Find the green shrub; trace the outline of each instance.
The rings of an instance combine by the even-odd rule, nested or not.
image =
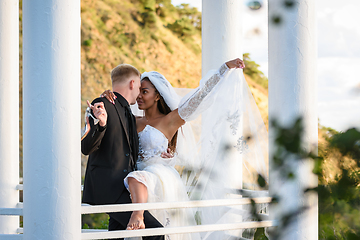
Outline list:
[[[192,26],[198,30],[201,31],[201,14],[196,7],[190,7],[189,4],[181,4],[181,5],[176,7],[178,13],[180,17],[184,18],[188,18]]]
[[[98,213],[100,214],[90,214],[82,215],[82,228],[85,229],[108,229],[109,217],[107,214],[103,213]]]
[[[339,151],[341,155],[336,160],[335,166],[341,171],[334,180],[327,182],[324,176],[320,175],[319,178],[320,183],[318,188],[319,198],[319,239],[323,240],[328,239],[338,239],[345,240],[360,239],[360,151],[360,131],[354,128],[338,133],[329,127],[329,133],[330,137],[327,139],[330,143],[325,150],[321,151],[321,155],[325,160],[332,151]]]
[[[176,11],[176,8],[172,5],[171,0],[156,0],[156,14],[162,18],[164,18],[170,15]]]
[[[196,33],[195,28],[192,24],[190,19],[188,18],[182,18],[178,20],[177,20],[172,24],[168,24],[167,27],[172,31],[178,35],[183,38],[191,36],[195,34]]]
[[[260,85],[266,89],[268,89],[268,81],[267,77],[263,74],[263,72],[258,69],[261,66],[259,65],[250,59],[250,55],[249,53],[245,53],[244,55],[243,53],[243,59],[245,63],[245,66],[244,73],[250,76],[256,83]]]
[[[168,52],[169,51],[171,53],[173,53],[173,50],[172,50],[168,41],[162,40],[162,41],[165,46]]]
[[[141,0],[142,3],[145,10],[151,11],[155,11],[156,0]]]
[[[156,26],[156,16],[155,12],[151,11],[146,11],[142,13],[141,16],[143,20],[143,24],[146,26],[144,27],[153,28]]]
[[[92,40],[90,39],[88,39],[82,42],[84,43],[82,45],[84,46],[88,46],[89,48],[92,44]]]
[[[159,41],[159,39],[157,35],[155,33],[151,33],[151,38],[157,42]]]

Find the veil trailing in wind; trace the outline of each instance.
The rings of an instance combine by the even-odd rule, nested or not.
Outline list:
[[[200,82],[200,86],[190,92],[180,100],[170,83],[160,74],[156,72],[146,72],[142,74],[142,79],[147,76],[172,110],[178,109],[179,114],[187,123],[179,129],[177,146],[176,151],[177,161],[184,184],[187,188],[190,199],[198,200],[240,198],[240,189],[260,190],[257,182],[259,174],[268,182],[268,134],[255,101],[246,82],[241,69],[228,69],[223,65],[219,70],[209,72]],[[243,221],[249,218],[251,214],[243,208],[222,207],[198,208],[197,218],[198,224],[211,224]],[[202,235],[202,239],[224,239],[225,232],[210,232]],[[192,121],[197,123],[195,128],[191,126]]]
[[[201,134],[197,145],[198,149],[198,155],[201,167],[195,178],[194,188],[191,192],[191,198],[205,200],[216,199],[239,198],[241,189],[261,190],[257,183],[259,174],[268,182],[268,134],[260,113],[242,72],[240,69],[230,69],[223,77],[216,86],[207,96],[197,110],[201,116]],[[212,207],[197,209],[201,217],[201,224],[230,223],[245,221],[252,217],[247,207]],[[203,235],[201,239],[226,239],[225,235],[230,233],[218,232],[211,232]],[[206,81],[214,73],[210,72],[202,81]],[[181,100],[186,101],[187,96],[191,96],[191,92]],[[239,233],[231,233],[235,235],[239,236]],[[200,87],[206,83],[201,82]]]

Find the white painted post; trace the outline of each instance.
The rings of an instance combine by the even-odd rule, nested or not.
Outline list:
[[[304,146],[308,151],[312,148],[317,148],[318,134],[317,105],[317,87],[316,64],[317,53],[316,36],[316,1],[310,0],[295,0],[293,8],[286,8],[283,0],[269,0],[269,119],[277,119],[279,123],[286,126],[293,122],[299,116],[303,116],[304,132]],[[281,201],[278,207],[270,208],[270,213],[275,220],[284,213],[307,206],[311,208],[302,213],[287,229],[282,231],[281,239],[306,240],[318,238],[317,194],[304,197],[303,192],[305,188],[317,186],[317,177],[312,174],[312,164],[306,160],[294,163],[295,174],[297,178],[293,181],[281,182],[273,165],[270,162],[270,193],[280,196]],[[274,148],[274,129],[270,127],[270,155]],[[281,24],[273,24],[273,16],[281,16]]]
[[[0,208],[15,208],[19,200],[19,194],[15,187],[19,182],[19,5],[18,0],[2,0],[0,3]],[[19,216],[0,216],[0,234],[14,234],[19,226]]]
[[[221,64],[229,60],[237,58],[237,57],[242,58],[242,47],[243,43],[242,30],[242,16],[243,0],[203,0],[202,3],[202,75],[204,76],[210,70],[219,68]]]
[[[80,0],[54,0],[50,1],[32,0],[23,2],[23,91],[24,123],[23,127],[24,153],[24,239],[48,240],[81,239],[81,215],[80,208],[81,202],[80,149],[80,132],[81,126],[80,111]]]
[[[243,0],[203,0],[202,3],[202,76],[205,76],[208,71],[212,69],[218,69],[224,62],[237,58],[242,58],[242,44],[243,40],[242,33],[242,14]],[[242,163],[239,161],[233,162],[234,166],[229,168],[234,171],[233,173],[228,175],[238,179],[234,183],[239,183],[232,187],[241,188],[242,186],[242,175],[240,174],[242,170]],[[232,137],[232,134],[228,133],[228,137]]]
[[[242,29],[242,16],[243,0],[202,0],[202,76],[205,76],[210,69],[218,69],[224,62],[237,58],[242,58],[242,44],[243,40]],[[229,161],[228,168],[229,172],[225,181],[231,184],[227,186],[236,189],[242,189],[242,160],[237,157],[236,151],[228,151],[224,157]],[[235,138],[230,132],[230,128],[224,127],[224,141]],[[234,214],[228,214],[229,221],[237,222],[241,220],[241,216]],[[238,237],[241,236],[242,230],[237,230],[233,231],[229,231],[228,234]],[[213,223],[215,219],[202,219],[203,224]],[[219,233],[213,233],[211,238],[217,239],[222,235],[216,235]],[[202,118],[207,118],[203,114]]]

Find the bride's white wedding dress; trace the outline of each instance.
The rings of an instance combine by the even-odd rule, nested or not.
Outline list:
[[[189,199],[184,185],[177,171],[174,167],[176,163],[176,156],[173,158],[163,158],[159,155],[167,150],[168,146],[168,140],[162,132],[155,128],[147,124],[146,126],[139,134],[139,160],[137,164],[138,170],[130,173],[128,175],[125,179],[125,185],[128,189],[128,178],[131,177],[142,183],[147,187],[148,193],[148,202],[164,202],[185,201]],[[195,225],[194,212],[190,209],[172,209],[168,210],[148,210],[158,221],[162,223],[164,227],[177,226]],[[200,239],[199,234],[182,234],[169,236],[165,239],[177,240]]]
[[[174,167],[178,165],[195,167],[188,175],[186,179],[189,184],[193,185],[192,198],[199,199],[215,199],[232,197],[234,190],[239,182],[234,175],[241,175],[241,183],[252,184],[256,183],[256,174],[261,173],[267,180],[267,132],[256,105],[241,70],[229,70],[225,64],[216,71],[212,71],[200,82],[200,86],[192,91],[179,101],[176,94],[170,84],[162,75],[155,72],[144,73],[141,77],[148,77],[173,111],[177,106],[180,117],[186,121],[191,121],[201,116],[201,131],[197,144],[189,143],[190,137],[180,129],[178,135],[177,154],[172,158],[166,159],[159,156],[168,149],[168,140],[162,132],[148,124],[139,134],[139,151],[138,170],[130,173],[124,180],[128,188],[127,178],[132,177],[146,186],[148,191],[148,202],[162,202],[185,201],[189,199],[185,184]],[[182,208],[167,210],[150,210],[149,212],[161,222],[164,227],[170,227],[196,225],[195,218],[195,209]],[[201,224],[226,223],[228,219],[227,215],[235,213],[231,208],[206,208],[198,209]],[[227,239],[226,234],[214,232],[203,234],[200,239],[200,234],[182,234],[170,235],[165,239],[178,240],[219,239]],[[242,167],[235,169],[239,162]],[[246,218],[243,213],[241,221]],[[194,153],[199,154],[194,158]],[[251,135],[251,139],[246,138]]]

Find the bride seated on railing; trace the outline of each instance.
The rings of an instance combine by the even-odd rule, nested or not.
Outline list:
[[[141,75],[141,89],[137,101],[139,109],[144,110],[144,116],[137,117],[136,123],[139,136],[139,159],[137,163],[138,170],[129,173],[125,180],[125,184],[131,194],[133,203],[186,201],[189,197],[184,185],[191,186],[189,194],[192,199],[218,199],[230,197],[238,192],[230,189],[240,188],[245,177],[247,181],[256,182],[255,174],[260,173],[267,179],[267,132],[245,80],[241,70],[231,70],[231,68],[244,68],[243,60],[235,59],[221,66],[219,70],[210,73],[200,82],[200,86],[185,96],[181,101],[169,82],[159,72],[146,72]],[[194,210],[187,208],[173,210],[150,210],[151,214],[157,218],[165,227],[172,226],[183,226],[196,225]],[[220,222],[227,223],[234,211],[222,207],[216,208],[212,207],[201,210],[197,219],[198,223],[205,224]],[[144,210],[134,211],[128,224],[128,230],[145,228],[143,217]],[[201,116],[201,133],[199,139],[196,143],[189,125],[185,123]],[[171,239],[201,239],[198,234],[171,235]],[[165,159],[160,156],[168,147],[174,153],[174,157]],[[179,166],[185,176],[182,180],[175,169],[175,165]],[[107,91],[102,94],[112,102],[112,92]],[[214,239],[214,234],[208,234],[203,238]],[[243,164],[246,170],[244,175],[242,169]],[[246,218],[242,212],[242,219]]]

